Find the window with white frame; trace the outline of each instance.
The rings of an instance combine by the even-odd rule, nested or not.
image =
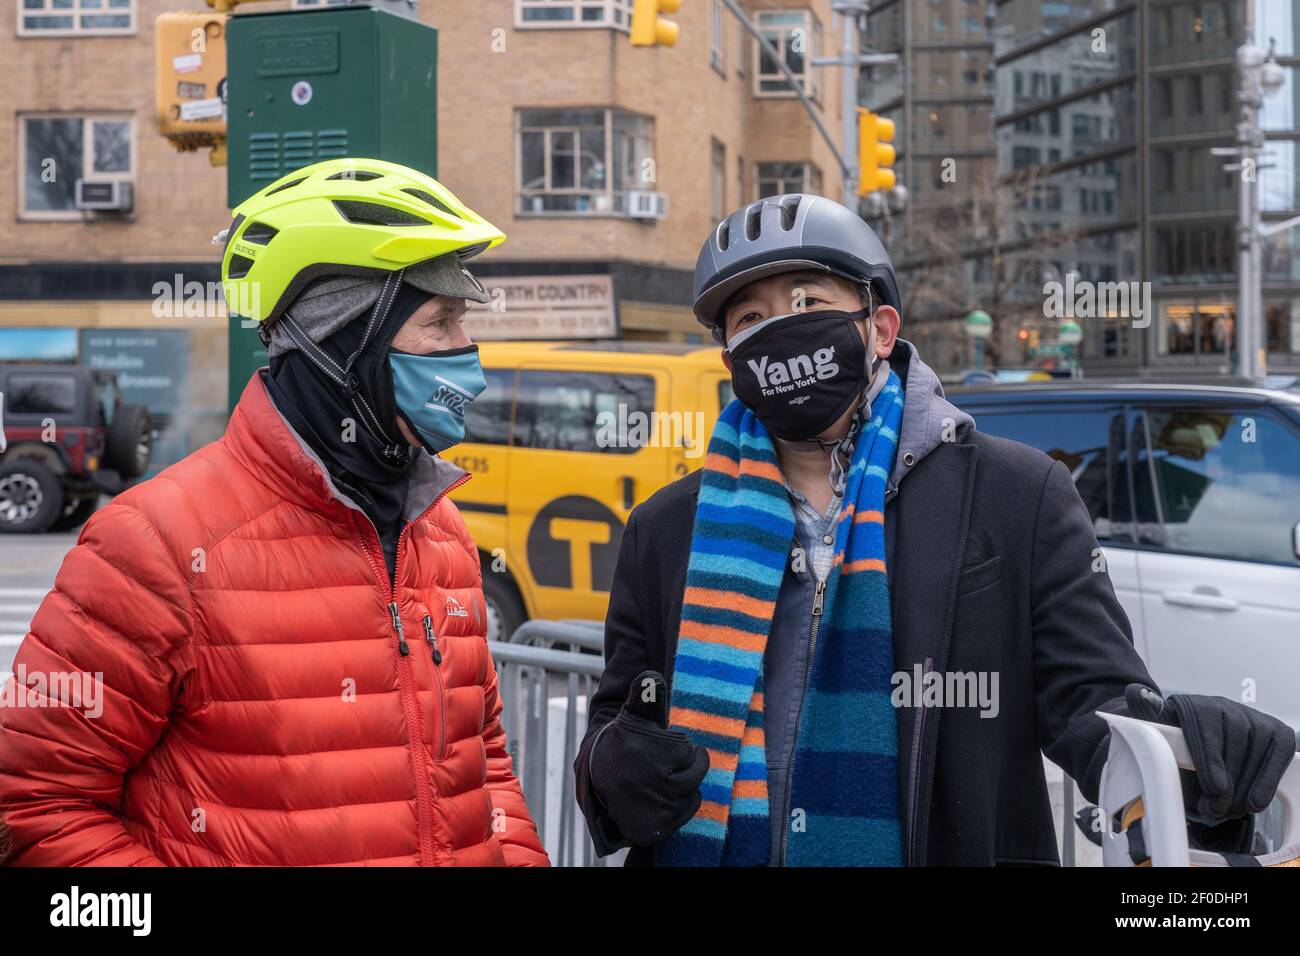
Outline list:
[[[710,17],[710,59],[712,67],[725,77],[725,8],[722,0],[711,0]]]
[[[711,219],[715,224],[723,219],[727,215],[726,196],[726,152],[724,144],[715,139],[711,139],[711,160],[710,201]]]
[[[768,162],[757,164],[756,173],[758,199],[790,193],[799,193],[822,194],[822,179],[820,170],[810,163]]]
[[[540,28],[572,27],[576,28],[611,27],[624,30],[630,29],[631,11],[634,0],[515,0],[517,27]]]
[[[17,33],[19,37],[62,35],[96,35],[133,34],[135,30],[135,0],[17,0],[18,8]]]
[[[129,181],[134,177],[134,120],[129,114],[111,115],[26,114],[19,117],[20,177],[21,181],[20,214],[23,218],[56,219],[79,219],[82,215],[75,202],[76,180],[81,179]]]
[[[802,83],[807,94],[816,100],[820,94],[820,84],[810,60],[819,54],[821,47],[821,24],[810,10],[767,10],[756,13],[755,23],[763,35],[772,45],[791,71]],[[755,39],[754,44],[757,50],[754,93],[758,96],[793,96],[794,92],[779,66]]]
[[[547,109],[517,109],[518,191],[517,212],[522,215],[625,215],[628,210],[628,192],[655,190],[656,173],[653,156],[653,119],[613,109]]]

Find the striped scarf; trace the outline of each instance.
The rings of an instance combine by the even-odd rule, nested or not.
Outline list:
[[[710,768],[701,786],[702,804],[694,817],[658,849],[659,865],[766,865],[769,861],[769,805],[763,718],[763,656],[796,523],[770,435],[754,413],[735,399],[723,411],[713,431],[698,498],[672,684],[670,725],[709,751]],[[883,522],[885,488],[895,459],[904,398],[896,374],[891,371],[856,442],[835,534],[836,554],[826,586],[823,615],[814,621],[811,671],[803,702],[793,762],[785,859],[787,865],[901,865],[901,831],[897,787],[896,715],[890,700],[894,663]]]

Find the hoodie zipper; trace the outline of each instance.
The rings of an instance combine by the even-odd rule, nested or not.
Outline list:
[[[794,748],[797,749],[798,726],[801,719],[803,705],[811,675],[821,618],[824,608],[825,579],[817,579],[812,608],[812,620],[807,661],[799,708],[796,717]],[[794,763],[793,758],[787,772],[783,809],[787,818],[783,821],[779,866],[786,866],[788,845],[790,802],[792,798]]]
[[[421,751],[423,721],[420,716],[410,657],[410,649],[405,640],[404,630],[396,597],[396,581],[400,578],[402,547],[412,525],[427,516],[446,495],[470,479],[471,475],[465,474],[453,482],[439,494],[421,514],[402,528],[395,547],[396,560],[391,580],[382,557],[382,545],[378,559],[366,535],[359,536],[362,550],[385,590],[393,629],[398,639],[398,669],[399,689],[408,727],[408,749],[414,778],[418,817],[418,825],[422,865],[431,865],[433,860],[432,813],[433,793]],[[445,739],[446,714],[439,714],[440,741]],[[375,544],[380,544],[377,529],[374,534]]]
[[[920,760],[926,712],[924,697],[924,682],[933,665],[933,658],[926,657],[922,669],[922,684],[915,713],[909,773],[908,855],[908,863],[914,866],[919,865],[915,858],[919,809],[919,790]]]

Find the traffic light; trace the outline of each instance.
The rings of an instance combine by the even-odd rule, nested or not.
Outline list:
[[[895,134],[895,123],[860,106],[857,110],[858,116],[859,165],[858,195],[865,196],[872,192],[892,190],[896,184],[896,175],[893,166],[896,156],[895,147],[891,144]]]
[[[227,135],[226,51],[226,15],[221,13],[187,13],[162,13],[155,20],[156,114],[159,131],[181,152],[211,146],[210,162],[220,166],[224,160]]]
[[[678,24],[659,15],[665,13],[675,13],[680,7],[683,0],[634,0],[630,31],[632,46],[674,46],[678,38]]]

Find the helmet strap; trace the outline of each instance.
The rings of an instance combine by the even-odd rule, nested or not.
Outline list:
[[[403,443],[392,438],[360,391],[353,367],[372,339],[376,331],[381,328],[400,288],[404,269],[386,274],[381,293],[370,311],[360,344],[342,366],[310,338],[288,311],[281,318],[287,331],[305,357],[347,393],[359,420],[372,438],[385,445],[384,454],[394,458],[403,451]]]

